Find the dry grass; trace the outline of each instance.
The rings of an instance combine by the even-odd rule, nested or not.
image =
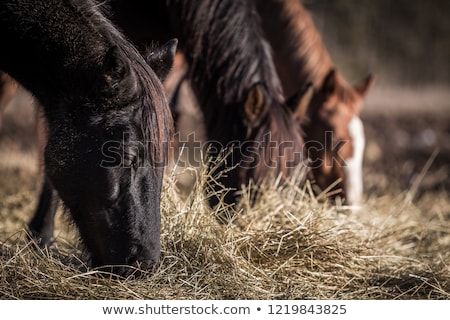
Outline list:
[[[19,176],[8,168],[1,173],[14,176],[20,188],[8,195],[2,190],[0,237],[1,241],[0,274],[0,297],[7,299],[450,299],[450,203],[447,193],[424,195],[420,201],[411,201],[407,192],[367,198],[360,210],[353,212],[338,206],[332,207],[314,197],[308,185],[301,189],[295,187],[295,178],[290,186],[283,187],[268,182],[259,187],[259,196],[251,201],[248,188],[244,190],[241,202],[236,208],[219,207],[213,210],[208,207],[204,190],[208,187],[205,170],[187,169],[167,172],[162,202],[162,253],[161,264],[158,270],[141,278],[115,279],[90,269],[85,265],[82,251],[78,245],[77,236],[60,215],[58,219],[56,241],[51,251],[43,251],[27,239],[24,225],[33,211],[36,199],[36,176],[32,174]],[[177,184],[183,175],[190,175],[195,183],[189,192],[178,191]]]

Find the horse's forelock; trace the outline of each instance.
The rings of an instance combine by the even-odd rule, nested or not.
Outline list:
[[[128,62],[131,67],[131,71],[126,77],[122,79],[121,84],[130,92],[135,96],[131,99],[138,101],[137,110],[140,114],[140,123],[142,135],[146,144],[151,148],[149,153],[151,162],[155,164],[164,162],[166,153],[164,149],[171,139],[173,127],[172,117],[164,92],[161,82],[142,56],[134,46],[128,42],[107,17],[111,15],[108,7],[105,2],[99,3],[89,0],[80,5],[80,1],[71,0],[75,7],[86,16],[94,28],[101,30],[106,29],[109,31],[101,33],[109,35],[108,41],[113,45],[117,45],[119,48],[120,59]]]
[[[150,154],[155,156],[149,160],[155,165],[165,163],[167,151],[163,148],[167,148],[172,138],[173,130],[173,118],[165,96],[161,83],[152,70],[146,70],[151,73],[151,76],[144,76],[140,77],[146,91],[143,97],[144,103],[141,107],[141,114],[142,118],[141,129],[144,137],[144,141],[153,148],[152,152]],[[151,98],[151,102],[147,100]],[[149,108],[150,104],[153,108]],[[146,69],[140,71],[142,72]]]
[[[333,65],[329,54],[316,27],[309,13],[298,0],[269,1],[268,5],[262,12],[265,18],[262,21],[271,21],[268,16],[275,13],[280,15],[280,22],[279,26],[275,25],[275,29],[273,29],[289,35],[289,42],[281,42],[273,39],[270,41],[281,44],[276,47],[276,55],[278,60],[283,59],[291,60],[295,64],[288,70],[284,70],[289,74],[294,69],[296,73],[295,78],[297,81],[296,86],[302,86],[310,82],[317,88],[322,82],[328,72]],[[265,29],[271,28],[271,23],[264,23]],[[270,37],[277,37],[279,36],[269,31]],[[284,61],[277,61],[284,65]],[[282,29],[276,29],[277,27]]]

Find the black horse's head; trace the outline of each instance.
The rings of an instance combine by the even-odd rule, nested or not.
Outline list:
[[[49,128],[48,142],[45,153],[46,172],[71,215],[91,256],[93,267],[110,266],[113,273],[128,274],[126,266],[139,266],[145,269],[153,267],[157,262],[160,252],[160,196],[163,172],[167,153],[166,147],[171,138],[172,119],[163,91],[161,81],[170,69],[175,53],[176,41],[171,41],[150,53],[147,58],[150,68],[140,56],[129,57],[129,53],[117,46],[110,48],[103,59],[100,73],[89,92],[64,102],[55,112],[47,113]]]

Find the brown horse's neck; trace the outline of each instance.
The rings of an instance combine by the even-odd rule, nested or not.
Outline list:
[[[316,89],[321,85],[324,78],[333,66],[331,59],[321,39],[320,35],[307,11],[302,5],[299,0],[258,0],[258,10],[260,14],[264,31],[273,49],[274,59],[276,66],[282,82],[285,95],[289,96],[297,92],[310,81]]]

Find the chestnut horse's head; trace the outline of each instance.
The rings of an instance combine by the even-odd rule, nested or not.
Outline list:
[[[349,204],[355,204],[359,201],[362,194],[362,169],[363,155],[365,144],[364,127],[359,115],[364,97],[374,82],[374,76],[370,75],[360,84],[353,87],[347,84],[337,71],[333,69],[328,73],[319,89],[315,93],[308,108],[308,120],[304,123],[305,139],[305,146],[312,163],[312,170],[315,181],[322,190],[327,190],[333,198],[340,196]]]

